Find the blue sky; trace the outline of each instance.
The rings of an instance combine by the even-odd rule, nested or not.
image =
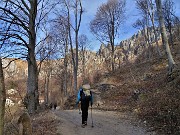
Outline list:
[[[83,15],[81,27],[80,32],[80,34],[84,34],[87,35],[87,36],[91,42],[91,49],[95,51],[97,51],[99,48],[101,44],[99,41],[97,41],[95,37],[90,33],[89,26],[90,21],[93,19],[96,13],[97,9],[102,3],[106,3],[108,1],[106,0],[82,0],[83,5],[85,9],[85,11]],[[121,26],[120,30],[120,34],[118,38],[118,42],[119,42],[126,39],[130,38],[133,34],[137,33],[138,29],[133,28],[132,25],[140,16],[138,11],[136,8],[135,4],[135,0],[127,0],[126,3],[126,18],[125,23]],[[176,11],[176,15],[180,16],[180,0],[173,0],[173,1],[175,4]]]

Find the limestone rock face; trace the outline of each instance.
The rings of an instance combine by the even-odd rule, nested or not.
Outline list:
[[[8,59],[3,59],[2,62],[4,68],[5,66],[4,70],[4,74],[5,78],[8,78],[13,76],[14,77],[27,77],[27,65],[26,61],[20,60],[15,60],[11,58],[6,58]]]
[[[145,29],[139,31],[130,38],[122,41],[117,45],[115,47],[114,57],[115,61],[115,68],[119,67],[123,64],[127,62],[131,62],[135,61],[138,56],[142,54],[145,49],[147,49],[147,41],[145,37],[148,37],[144,34],[148,31],[149,35],[148,39],[152,45],[155,41],[155,36],[152,28]],[[84,53],[80,52],[79,53],[79,62],[78,73],[78,77],[83,76],[83,71],[87,76],[87,74],[92,75],[97,75],[96,71],[100,74],[102,72],[106,72],[111,70],[111,56],[112,58],[111,51],[111,45],[109,44],[106,45],[102,43],[98,52],[93,52],[87,49]],[[5,78],[9,78],[12,76],[17,77],[21,77],[27,78],[28,74],[27,65],[27,61],[23,60],[19,60],[13,61],[13,59],[8,58],[10,59],[3,59],[3,67],[8,67],[4,69],[4,72]],[[63,68],[59,68],[61,67],[59,65],[63,66],[64,64],[64,58],[57,60],[52,60],[51,62],[52,74],[56,74],[58,72],[63,72]],[[39,74],[39,77],[43,77],[47,72],[48,70],[48,66],[47,68],[46,64],[42,64],[41,71]],[[69,60],[67,69],[70,71],[72,68],[71,56],[69,53]],[[157,29],[158,40],[159,39],[161,38],[159,30]]]
[[[143,54],[141,53],[145,50],[147,43],[147,39],[145,38],[146,36],[149,40],[150,45],[151,44],[155,43],[155,35],[153,30],[151,27],[143,30],[140,30],[136,33],[130,38],[122,41],[116,46],[115,51],[115,57],[120,57],[118,58],[124,61],[128,61],[130,62],[135,60],[136,59],[138,55]],[[99,55],[104,57],[105,58],[111,57],[110,52],[111,52],[110,45],[106,45],[102,44],[99,50]],[[158,41],[161,37],[161,35],[159,29],[156,29],[157,37]],[[147,31],[149,34],[149,36],[147,36]]]

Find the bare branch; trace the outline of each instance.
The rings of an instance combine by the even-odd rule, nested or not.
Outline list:
[[[28,17],[29,15],[28,11],[27,13],[26,10],[21,6],[21,2],[20,4],[18,0],[17,3],[18,1],[18,4],[13,1],[9,0],[8,2],[9,2],[14,5],[20,9],[22,10],[20,11],[23,11]]]
[[[5,12],[6,12],[11,15],[17,20],[19,21],[19,23],[15,22],[17,23],[13,23],[16,24],[23,27],[28,33],[30,32],[28,28],[21,19],[12,12],[11,11],[4,8],[0,7],[0,9],[4,11]],[[0,20],[1,18],[2,20],[7,22],[10,23],[11,23],[11,21],[3,18],[1,16]]]

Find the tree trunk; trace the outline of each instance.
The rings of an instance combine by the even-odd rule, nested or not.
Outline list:
[[[153,48],[150,42],[150,36],[149,29],[149,25],[148,14],[146,14],[145,19],[146,23],[145,30],[146,35],[145,33],[146,36],[145,36],[148,47],[146,47],[147,49],[147,54],[146,58],[149,59],[153,56],[152,55]]]
[[[115,69],[115,64],[114,51],[115,51],[114,46],[115,46],[114,43],[115,35],[114,22],[115,24],[114,20],[114,16],[113,15],[112,28],[112,69],[113,73]]]
[[[2,65],[2,60],[0,57],[0,135],[3,135],[4,129],[4,121],[5,109],[6,95],[5,87],[4,80],[3,72]]]
[[[83,46],[82,45],[82,50],[81,48],[82,54],[82,80],[84,81],[86,76],[85,73],[85,50]],[[84,82],[83,81],[83,83],[84,83]]]
[[[114,51],[114,45],[112,45],[112,50],[111,54],[112,54],[111,60],[112,68],[112,72],[116,71],[115,70],[115,64]]]
[[[66,59],[67,55],[65,58],[64,65],[65,68],[64,71],[65,69],[64,74],[64,82],[63,86],[64,92],[64,96],[67,96],[67,79],[68,81],[67,76],[67,57]]]
[[[78,68],[74,67],[74,94],[76,94],[77,90],[77,69]]]
[[[28,58],[28,73],[27,88],[27,95],[28,103],[27,108],[29,113],[32,114],[34,113],[37,108],[38,104],[39,106],[39,101],[38,86],[38,82],[37,67],[35,57],[33,52],[29,51]]]
[[[172,27],[171,22],[168,26],[168,28],[170,35],[170,41],[172,48],[174,44],[173,40]]]
[[[68,64],[67,66],[68,62],[68,56],[67,58],[68,50],[68,31],[66,34],[66,40],[65,38],[66,42],[65,49],[65,53],[64,66],[64,71],[65,69],[64,74],[64,86],[63,87],[64,91],[64,95],[67,96],[67,84],[68,78],[67,80],[67,75],[68,71],[67,73],[68,68],[67,70]]]
[[[161,57],[162,54],[161,54],[159,46],[157,34],[154,23],[154,18],[152,21],[154,34],[155,35],[155,39],[157,52],[159,57]]]
[[[29,32],[30,30],[29,37],[28,55],[27,59],[28,63],[28,72],[27,89],[27,97],[28,103],[27,107],[28,111],[30,114],[35,113],[35,109],[36,111],[38,104],[39,106],[39,102],[38,85],[38,78],[37,65],[35,55],[36,37],[35,27],[35,23],[37,12],[37,0],[32,0],[34,1],[30,1],[31,6],[29,18]]]
[[[74,72],[73,70],[74,80],[74,95],[77,91],[77,80],[78,64],[78,52],[79,54],[78,45],[78,37],[81,21],[81,19],[83,11],[82,7],[81,0],[76,0],[74,7],[75,9],[75,23],[74,21],[75,25],[74,31],[75,33],[75,46],[76,44],[75,52],[75,56],[74,53],[72,42],[72,38],[71,29],[72,26],[70,22],[70,11],[69,6],[66,1],[64,1],[67,9],[68,15],[68,31],[69,35],[70,47],[72,58],[73,68]],[[80,11],[78,8],[78,3],[80,7]],[[77,13],[80,12],[80,14]]]
[[[156,49],[158,56],[161,57],[161,54],[158,41],[157,34],[155,27],[154,18],[154,9],[152,0],[150,2],[151,12],[152,10],[151,14],[149,10],[149,14],[151,21],[152,25],[154,34],[155,35]]]
[[[168,42],[167,34],[166,33],[166,29],[164,24],[164,20],[162,12],[162,7],[161,0],[156,0],[156,5],[158,13],[160,27],[161,31],[162,41],[166,49],[166,51],[168,59],[168,67],[169,65],[168,69],[168,73],[171,74],[172,71],[175,63],[172,56],[170,48]]]
[[[148,31],[146,31],[147,35],[147,40],[148,48],[147,46],[148,51],[147,58],[150,59],[152,58],[152,54],[153,48],[150,42],[150,37],[149,32],[150,34],[149,30],[148,26],[146,30]]]
[[[44,97],[45,105],[48,105],[49,103],[49,89],[50,75],[50,71],[48,70],[45,77],[45,90]]]
[[[75,19],[75,41],[76,47],[76,51],[75,55],[76,53],[75,57],[76,55],[75,59],[74,72],[74,86],[75,94],[77,91],[77,77],[78,79],[77,75],[78,69],[79,55],[78,56],[79,52],[78,47],[79,49],[78,40],[79,27],[78,20],[78,0],[76,0],[76,4]]]

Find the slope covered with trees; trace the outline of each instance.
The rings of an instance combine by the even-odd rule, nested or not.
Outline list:
[[[22,119],[18,120],[19,116],[26,116],[25,121],[27,120],[29,124],[23,126],[32,132],[37,133],[37,123],[47,126],[41,119],[37,121],[37,116],[42,114],[49,115],[49,106],[53,103],[57,103],[60,108],[70,109],[74,109],[75,97],[78,87],[84,83],[90,83],[92,87],[95,98],[94,108],[106,110],[121,111],[132,114],[141,120],[147,126],[149,130],[164,134],[179,134],[180,131],[179,126],[179,105],[180,73],[179,64],[180,58],[179,54],[180,42],[179,17],[173,12],[174,6],[172,0],[165,0],[162,4],[161,0],[136,0],[136,7],[139,11],[141,16],[134,24],[134,27],[140,30],[130,38],[115,44],[115,40],[117,40],[124,22],[126,14],[126,0],[109,0],[98,8],[95,16],[90,23],[89,29],[102,44],[98,52],[93,52],[88,48],[89,44],[88,36],[84,34],[80,35],[80,31],[83,15],[85,11],[82,0],[56,0],[51,2],[47,0],[34,0],[30,1],[20,0],[15,1],[9,0],[0,2],[0,47],[2,68],[0,78],[1,82],[0,93],[0,101],[1,105],[0,118],[0,135],[7,132],[16,134],[19,131],[17,123],[22,124]],[[55,126],[59,121],[52,114],[48,122]],[[16,102],[14,106],[8,106],[4,103],[6,99]],[[11,94],[7,93],[9,90],[18,92]],[[7,130],[11,127],[13,127],[11,131]],[[27,108],[22,110],[18,108]],[[31,125],[34,130],[31,131]]]

